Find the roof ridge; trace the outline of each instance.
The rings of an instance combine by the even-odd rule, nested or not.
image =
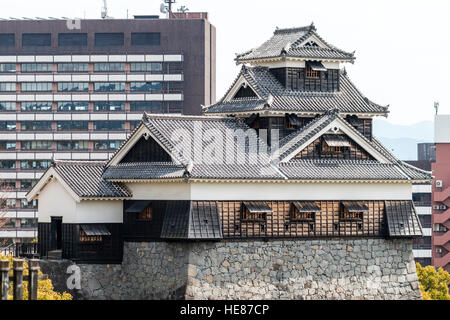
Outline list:
[[[307,31],[316,30],[316,28],[313,23],[307,26],[298,27],[284,28],[276,28],[274,32],[274,35],[278,34],[295,33],[303,31]]]

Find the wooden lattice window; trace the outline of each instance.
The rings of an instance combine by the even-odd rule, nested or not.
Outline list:
[[[254,202],[245,202],[242,206],[241,216],[241,220],[247,222],[265,222],[267,218],[267,213],[272,213],[272,209],[264,203]]]
[[[306,76],[307,78],[311,78],[318,79],[320,76],[320,72],[312,69],[309,65],[307,65],[306,70]]]
[[[325,153],[342,153],[343,151],[343,147],[339,146],[330,146],[324,141],[322,141],[322,152]]]
[[[79,241],[83,243],[90,243],[103,242],[103,237],[101,236],[88,236],[85,232],[84,230],[80,230],[80,237]]]
[[[138,213],[137,214],[137,220],[150,221],[154,218],[153,217],[152,205],[150,205],[142,211]]]
[[[290,218],[291,222],[307,222],[314,223],[315,221],[316,213],[317,213],[321,212],[321,208],[314,202],[293,202],[291,206],[290,214]]]
[[[367,206],[364,203],[360,202],[343,202],[341,208],[340,220],[343,221],[351,221],[362,222],[364,218],[364,213],[368,212],[369,210]]]

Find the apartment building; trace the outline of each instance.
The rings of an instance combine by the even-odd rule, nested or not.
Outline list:
[[[0,231],[0,238],[28,241],[37,236],[37,202],[27,202],[25,195],[51,164],[51,160],[107,160],[141,121],[143,113],[179,113],[192,115],[201,114],[201,106],[215,102],[215,27],[209,23],[207,13],[186,13],[182,15],[171,15],[171,19],[162,19],[152,16],[136,16],[132,19],[76,20],[0,20],[0,178],[8,197],[6,218],[10,218]]]
[[[445,270],[450,271],[450,190],[450,115],[437,115],[435,118],[435,132],[436,154],[436,161],[433,165],[433,174],[434,178],[432,204],[433,208],[432,223],[433,227],[432,240],[432,264],[437,267],[443,267]]]

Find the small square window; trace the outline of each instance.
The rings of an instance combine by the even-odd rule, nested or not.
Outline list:
[[[152,207],[151,205],[149,206],[139,213],[137,215],[137,220],[146,221],[152,221],[153,217],[153,214]]]

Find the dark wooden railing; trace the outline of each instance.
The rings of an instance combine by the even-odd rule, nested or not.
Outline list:
[[[35,258],[39,257],[38,248],[38,243],[16,243],[4,248],[0,248],[0,253],[4,255],[7,255],[12,256],[18,258]]]
[[[8,295],[11,281],[13,285],[13,300],[23,300],[23,282],[28,281],[28,300],[37,300],[38,284],[39,260],[33,259],[28,260],[28,275],[25,277],[23,273],[24,269],[24,260],[18,259],[13,261],[13,275],[10,276],[10,260],[0,260],[0,300],[8,300]]]

